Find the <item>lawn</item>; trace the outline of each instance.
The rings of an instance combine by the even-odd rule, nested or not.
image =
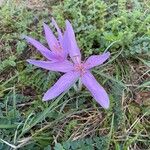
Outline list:
[[[48,150],[52,149],[57,150],[150,150],[150,0],[38,0],[5,0],[0,6],[0,150],[8,150],[12,149],[27,150]],[[47,46],[44,36],[43,27],[43,22],[49,25],[57,35],[51,23],[51,17],[54,17],[61,29],[65,31],[65,20],[67,19],[71,22],[75,32],[77,41],[81,51],[83,60],[92,55],[96,55],[101,54],[105,51],[109,51],[111,55],[110,59],[102,65],[92,69],[92,73],[100,84],[104,87],[108,94],[110,101],[110,105],[109,109],[102,108],[94,99],[89,92],[84,86],[79,90],[77,84],[54,99],[46,102],[42,101],[43,94],[58,80],[62,73],[48,71],[29,64],[26,60],[31,58],[43,60],[43,56],[32,46],[25,41],[24,35],[31,36]]]

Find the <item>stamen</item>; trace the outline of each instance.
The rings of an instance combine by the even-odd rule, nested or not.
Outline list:
[[[62,47],[58,44],[55,44],[53,47],[53,48],[55,51],[60,53],[62,51]]]
[[[83,63],[78,63],[80,64],[76,64],[74,68],[76,69],[74,70],[80,72],[80,74],[82,77],[84,73],[85,75],[86,71],[85,67]]]

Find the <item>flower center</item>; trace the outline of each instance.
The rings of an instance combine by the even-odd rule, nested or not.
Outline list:
[[[84,64],[82,63],[78,63],[80,64],[75,64],[74,68],[75,70],[75,71],[79,72],[81,76],[85,73],[86,73],[86,69]]]
[[[55,44],[53,47],[54,50],[58,53],[60,53],[62,50],[62,46],[61,48],[60,44]]]

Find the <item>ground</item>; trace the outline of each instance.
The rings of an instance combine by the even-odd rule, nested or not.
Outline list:
[[[135,0],[131,1],[121,0],[105,0],[67,0],[61,1],[42,0],[38,1],[34,0],[27,1],[19,0],[9,0],[0,5],[0,87],[0,149],[4,150],[11,149],[36,149],[75,150],[94,149],[129,150],[146,150],[150,149],[150,89],[150,8],[150,2],[145,0]],[[100,54],[107,50],[111,53],[110,59],[104,64],[91,71],[98,81],[105,89],[109,95],[110,101],[110,106],[108,110],[103,109],[92,97],[84,86],[80,91],[76,91],[76,88],[72,87],[68,92],[64,93],[52,101],[46,102],[42,102],[42,97],[45,91],[49,89],[57,80],[62,74],[38,68],[28,64],[25,60],[30,58],[43,59],[33,46],[29,45],[23,38],[23,35],[28,35],[34,37],[46,46],[42,25],[44,21],[52,28],[50,21],[51,17],[55,18],[63,31],[64,29],[64,23],[66,19],[70,20],[74,28],[79,46],[80,46],[83,59],[88,57],[93,54]]]

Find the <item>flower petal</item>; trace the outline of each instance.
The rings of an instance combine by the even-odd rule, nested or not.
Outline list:
[[[29,62],[29,63],[41,68],[42,68],[52,71],[57,71],[66,73],[67,72],[73,70],[73,64],[69,61],[66,60],[61,62],[57,62],[47,61],[33,60],[30,59],[26,61]]]
[[[102,64],[110,57],[110,52],[106,52],[108,53],[104,53],[101,55],[94,55],[89,57],[85,63],[86,69],[89,69]]]
[[[109,106],[109,98],[106,92],[102,86],[98,83],[92,74],[88,71],[82,76],[82,82],[88,89],[91,93],[94,98],[102,107],[107,109]]]
[[[80,63],[81,59],[81,55],[80,50],[78,46],[76,41],[75,36],[72,25],[71,24],[67,19],[66,24],[66,29],[68,38],[69,46],[69,54],[72,59],[75,63]]]
[[[55,27],[58,33],[58,38],[61,43],[63,39],[63,37],[62,33],[55,20],[54,19],[53,17],[52,19],[52,23]]]
[[[69,50],[68,39],[67,32],[65,30],[63,37],[62,43],[63,51],[64,58],[67,58],[68,52],[69,54]]]
[[[58,47],[59,47],[59,45],[58,41],[52,31],[49,27],[49,26],[44,23],[43,24],[45,35],[45,37],[50,48],[53,52],[56,52]]]
[[[65,74],[61,77],[59,79],[44,95],[43,100],[44,101],[50,100],[58,96],[62,93],[70,88],[75,81],[76,83],[77,78],[78,80],[79,74],[76,72],[71,72],[73,71],[69,72]]]
[[[55,56],[55,54],[54,54],[48,49],[39,42],[36,40],[30,37],[26,36],[23,37],[27,40],[27,42],[31,44],[36,48],[37,48],[38,51],[44,56],[48,59],[51,60],[56,59]]]

